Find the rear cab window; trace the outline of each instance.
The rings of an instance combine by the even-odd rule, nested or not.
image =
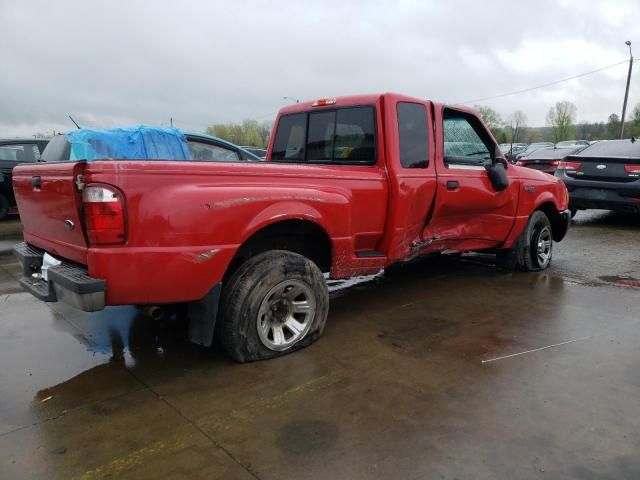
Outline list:
[[[374,165],[377,159],[375,109],[371,104],[364,106],[342,107],[282,115],[279,121],[270,160],[278,162],[347,165]]]

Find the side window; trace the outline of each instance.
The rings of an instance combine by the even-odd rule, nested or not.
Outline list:
[[[306,131],[307,113],[301,113],[299,114],[285,115],[280,118],[271,156],[271,160],[292,161],[300,161],[304,159],[304,153]]]
[[[231,162],[240,160],[240,156],[236,151],[220,146],[203,142],[189,141],[188,144],[192,159],[195,161],[212,161]]]
[[[482,138],[482,128],[478,121],[471,116],[462,112],[449,111],[445,111],[444,123],[443,127],[444,133],[444,160],[446,165],[484,166],[492,161],[488,140]]]
[[[397,104],[400,156],[400,163],[403,168],[424,168],[428,166],[428,138],[427,113],[424,105],[404,102]]]
[[[32,163],[40,160],[40,152],[36,144],[12,144],[0,146],[0,160],[10,160],[18,162],[25,162]]]
[[[375,109],[371,106],[361,106],[308,112],[297,114],[285,115],[280,118],[271,155],[271,160],[300,163],[305,162],[312,163],[354,165],[372,165],[376,162]]]

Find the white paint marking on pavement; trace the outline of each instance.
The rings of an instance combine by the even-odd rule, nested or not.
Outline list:
[[[509,355],[502,356],[491,359],[486,360],[482,360],[481,363],[487,363],[509,358],[526,354],[539,351],[546,349],[568,344],[589,339],[590,337],[586,336],[588,337],[584,337],[563,342],[542,347],[522,352]]]

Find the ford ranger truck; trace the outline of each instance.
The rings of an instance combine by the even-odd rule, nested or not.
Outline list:
[[[201,345],[211,345],[214,337],[231,358],[240,362],[271,358],[305,347],[320,337],[327,321],[329,296],[325,280],[375,273],[392,264],[443,251],[496,253],[500,266],[525,271],[540,271],[551,265],[554,242],[562,241],[570,222],[567,191],[561,180],[541,172],[509,164],[478,114],[472,110],[390,93],[324,99],[288,106],[279,111],[264,162],[133,160],[54,161],[16,167],[12,180],[24,228],[24,241],[13,249],[24,270],[21,286],[45,302],[63,301],[85,311],[97,311],[109,305],[188,305],[190,340]],[[64,152],[63,137],[50,143],[51,151]]]

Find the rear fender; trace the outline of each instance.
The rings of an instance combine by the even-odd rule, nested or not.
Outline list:
[[[271,204],[259,212],[247,226],[241,236],[243,242],[262,229],[277,222],[294,219],[307,220],[315,223],[324,229],[330,237],[351,236],[351,206],[347,197],[339,194],[320,194],[303,202],[296,200],[282,200]]]

